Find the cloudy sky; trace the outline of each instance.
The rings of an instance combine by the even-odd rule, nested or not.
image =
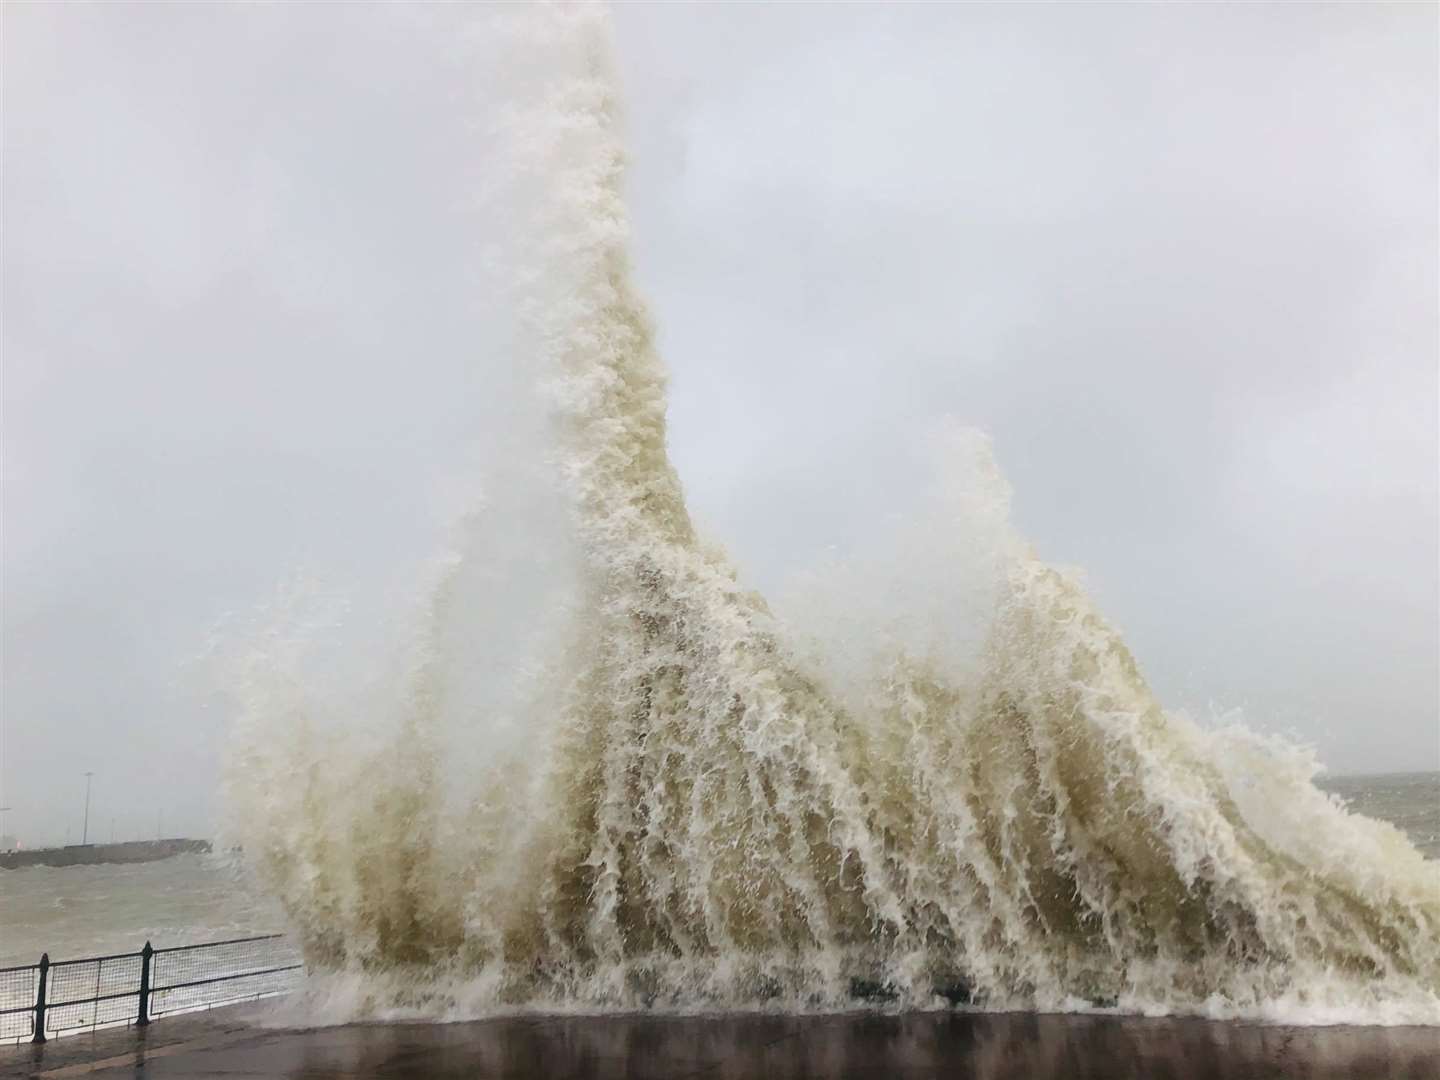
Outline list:
[[[672,449],[697,517],[760,588],[774,591],[832,547],[844,547],[919,486],[908,440],[946,415],[988,431],[1015,492],[1015,519],[1046,559],[1080,567],[1166,703],[1299,735],[1339,772],[1440,767],[1440,583],[1437,579],[1437,14],[1431,5],[1072,5],[1059,6],[622,6],[615,21],[629,120],[636,266],[672,370]],[[199,707],[195,671],[218,624],[253,610],[296,573],[318,574],[354,596],[405,589],[475,479],[494,463],[518,374],[485,258],[504,211],[480,197],[497,165],[477,117],[506,95],[479,21],[470,37],[450,7],[10,4],[4,10],[3,698],[0,787],[8,828],[30,842],[79,840],[85,770],[96,772],[92,838],[208,829],[225,710]]]

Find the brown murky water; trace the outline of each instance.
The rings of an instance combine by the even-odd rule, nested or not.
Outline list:
[[[136,950],[147,940],[160,947],[283,930],[283,918],[276,904],[261,895],[220,855],[187,855],[155,863],[0,870],[0,966],[35,962],[45,950],[55,959]],[[1440,858],[1440,772],[1328,778],[1320,786],[1342,798],[1354,811],[1387,820],[1402,828],[1429,858]]]

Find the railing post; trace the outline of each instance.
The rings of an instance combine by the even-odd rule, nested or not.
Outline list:
[[[32,1042],[37,1044],[47,1042],[45,1032],[47,987],[50,964],[48,953],[43,953],[39,965],[39,978],[35,1008],[35,1018]]]
[[[149,1011],[149,1004],[151,980],[152,959],[154,951],[151,943],[147,940],[141,952],[142,964],[140,979],[137,1026],[145,1026],[150,1022]]]

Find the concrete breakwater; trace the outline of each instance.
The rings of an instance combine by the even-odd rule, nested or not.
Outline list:
[[[211,849],[211,842],[202,839],[175,838],[169,839],[102,844],[90,844],[16,851],[0,854],[0,869],[15,869],[33,866],[47,866],[58,867],[107,863],[135,863],[155,861],[186,853],[208,853]]]

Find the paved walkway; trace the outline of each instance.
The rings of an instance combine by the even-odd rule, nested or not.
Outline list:
[[[450,1024],[381,1024],[280,1031],[256,1026],[254,1009],[229,1009],[157,1022],[144,1032],[119,1030],[0,1050],[0,1076],[110,1080],[122,1077],[322,1080],[359,1077],[389,1080],[474,1080],[478,1078],[609,1078],[811,1080],[830,1077],[881,1078],[963,1077],[978,1080],[1261,1080],[1434,1080],[1440,1076],[1440,1028],[1289,1028],[1180,1019],[969,1014],[683,1017],[649,1015],[596,1017],[562,1016],[512,1018]]]

